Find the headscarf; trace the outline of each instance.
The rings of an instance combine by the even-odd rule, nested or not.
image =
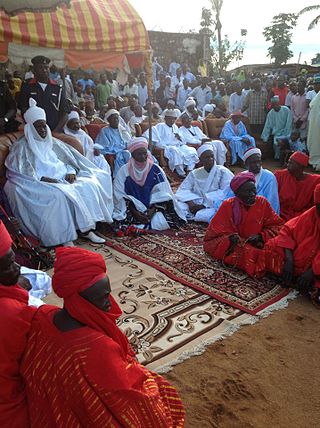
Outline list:
[[[73,130],[68,127],[68,124],[70,120],[76,119],[80,120],[80,117],[77,111],[71,111],[68,115],[68,119],[65,125],[64,126],[63,130],[65,134],[77,138],[83,148],[84,156],[92,162],[94,163],[94,143],[92,139],[83,129]]]
[[[154,163],[153,158],[148,151],[148,156],[146,162],[141,162],[136,161],[132,156],[128,162],[128,169],[129,175],[135,183],[142,187],[144,186],[145,182],[150,171]],[[140,148],[148,149],[148,141],[143,137],[134,137],[129,143],[128,147],[128,151],[131,153]]]
[[[314,203],[316,204],[320,204],[320,184],[319,184],[315,187],[314,194]]]
[[[53,141],[51,131],[47,124],[47,134],[45,138],[43,138],[39,135],[34,126],[34,123],[39,120],[46,120],[46,115],[44,110],[36,106],[36,101],[30,97],[29,102],[30,107],[24,114],[25,121],[27,122],[24,128],[24,133],[30,149],[34,156],[35,165],[34,165],[37,176],[40,180],[44,175],[51,178],[62,179],[66,175],[67,169],[63,162],[60,161],[53,150]]]
[[[0,258],[5,256],[9,251],[11,247],[12,243],[12,239],[3,222],[0,219]]]
[[[243,162],[245,163],[248,158],[254,155],[262,155],[262,153],[260,149],[256,147],[251,147],[244,152],[243,157]]]
[[[82,297],[79,293],[87,289],[106,276],[106,264],[100,253],[93,252],[77,247],[60,247],[56,249],[56,260],[54,266],[54,273],[52,279],[52,286],[56,294],[60,297],[64,299],[64,307],[72,317],[81,323],[108,336],[118,343],[122,351],[127,355],[128,349],[128,342],[126,337],[116,325],[116,320],[121,314],[120,308],[110,294],[109,298],[112,306],[108,312],[104,312]]]
[[[241,172],[233,177],[230,183],[230,187],[233,192],[235,193],[242,185],[248,181],[251,181],[255,183],[255,176],[253,173],[249,172]],[[233,204],[233,220],[235,225],[238,226],[241,222],[242,217],[241,216],[241,204],[243,204],[242,200],[236,196],[235,197]]]
[[[293,160],[301,165],[305,167],[307,167],[309,162],[309,156],[299,151],[296,151],[291,155],[289,159]]]

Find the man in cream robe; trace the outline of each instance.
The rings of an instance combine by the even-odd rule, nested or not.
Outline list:
[[[202,144],[198,150],[198,155],[203,166],[190,172],[178,189],[175,195],[178,201],[178,205],[188,220],[193,220],[207,223],[214,212],[213,207],[214,203],[222,199],[224,194],[224,190],[228,187],[233,175],[231,171],[223,166],[215,164],[214,151],[211,144]]]
[[[195,148],[187,146],[183,141],[179,133],[179,129],[175,123],[176,118],[176,114],[174,110],[165,110],[164,115],[165,123],[160,123],[152,128],[152,140],[156,147],[164,150],[164,155],[168,160],[168,164],[171,171],[176,170],[177,174],[182,177],[185,177],[184,165],[190,171],[194,168],[199,159]],[[147,136],[148,131],[146,131],[145,136]]]
[[[30,107],[24,115],[26,123],[24,130],[25,137],[14,143],[6,161],[7,173],[7,181],[4,189],[15,217],[22,219],[24,232],[39,238],[44,246],[50,247],[62,244],[73,245],[72,241],[76,239],[78,230],[85,234],[87,238],[96,243],[104,243],[103,239],[93,233],[97,222],[112,222],[113,203],[112,194],[112,184],[110,174],[97,168],[87,159],[71,147],[52,137],[50,129],[46,124],[46,116],[43,109],[36,107],[35,102],[31,97]]]
[[[213,140],[207,137],[201,130],[198,126],[193,126],[190,117],[185,113],[180,116],[182,125],[179,129],[179,134],[181,138],[183,143],[194,146],[197,150],[200,145],[204,143],[211,144],[214,152],[214,156],[215,160],[218,165],[224,165],[226,161],[226,157],[227,149],[223,142],[219,140]]]
[[[309,152],[309,162],[314,168],[318,172],[320,172],[320,120],[319,121],[320,115],[320,92],[319,91],[315,97],[312,100],[310,104],[310,110],[308,120],[309,125],[308,126],[308,130],[307,145]]]

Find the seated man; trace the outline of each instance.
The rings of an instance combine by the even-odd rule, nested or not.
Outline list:
[[[132,140],[128,148],[132,156],[128,163],[120,169],[114,181],[114,202],[115,206],[114,211],[113,218],[120,223],[126,225],[134,224],[139,225],[144,225],[144,228],[163,230],[173,227],[177,227],[182,221],[175,212],[176,205],[174,196],[171,189],[164,172],[159,166],[155,164],[152,157],[148,152],[148,141],[143,137],[137,137]],[[182,211],[177,209],[178,214]],[[181,216],[185,221],[185,216]]]
[[[152,140],[156,147],[164,150],[164,155],[168,160],[168,164],[171,171],[176,170],[177,174],[182,177],[185,177],[184,165],[190,171],[194,168],[199,159],[195,148],[189,147],[183,142],[179,133],[179,129],[175,123],[177,117],[174,110],[165,110],[164,115],[165,123],[160,123],[152,128]]]
[[[146,118],[146,117],[143,113],[143,108],[138,104],[137,103],[134,107],[134,116],[131,117],[128,123],[128,125],[133,136],[134,135],[135,137],[136,133],[136,129],[135,125],[137,125],[144,121]]]
[[[46,305],[42,306],[34,317],[21,369],[26,384],[31,427],[114,427],[183,428],[185,413],[180,397],[174,388],[161,376],[148,370],[137,361],[125,335],[115,324],[121,313],[121,309],[110,294],[110,283],[106,273],[105,261],[100,254],[76,248],[57,248],[53,282],[53,288],[57,295],[63,299],[63,308]]]
[[[313,196],[314,190],[317,184],[320,183],[320,175],[305,173],[304,170],[308,165],[309,157],[305,154],[301,152],[296,152],[289,157],[287,169],[275,171],[275,176],[277,180],[279,193],[280,205],[280,214],[283,219],[287,221],[294,217],[298,216],[314,205]]]
[[[239,111],[231,114],[230,119],[225,124],[220,135],[220,139],[228,141],[230,147],[232,159],[231,160],[232,165],[236,164],[238,160],[238,156],[243,161],[243,156],[245,151],[250,147],[255,147],[255,141],[253,137],[248,134],[245,126],[241,120],[243,114]]]
[[[115,155],[114,176],[116,176],[117,172],[122,166],[128,162],[130,155],[127,149],[127,143],[130,141],[131,137],[130,133],[122,126],[119,123],[119,113],[116,109],[111,109],[106,112],[105,118],[108,122],[110,126],[102,128],[97,137],[95,143],[103,147],[101,153],[105,155],[108,154]]]
[[[315,206],[306,211],[302,214],[288,221],[282,228],[278,236],[268,241],[265,248],[266,251],[265,256],[266,270],[277,275],[282,275],[285,286],[292,286],[296,285],[301,291],[310,291],[314,303],[320,309],[320,205],[320,184],[318,184],[314,192],[314,198]]]
[[[224,190],[228,187],[233,175],[231,171],[223,166],[216,164],[213,148],[211,144],[202,144],[197,151],[197,153],[203,166],[190,172],[186,178],[179,187],[175,195],[178,201],[178,205],[180,206],[188,220],[192,220],[205,222],[209,222],[209,218],[212,217],[212,210],[213,204],[222,198]]]
[[[258,196],[262,196],[266,198],[274,210],[279,216],[280,212],[280,207],[277,181],[273,173],[266,169],[262,168],[261,151],[260,149],[253,147],[244,152],[243,160],[247,169],[247,171],[253,173],[255,176],[255,181],[257,193]],[[223,198],[221,201],[217,201],[214,205],[215,213],[217,212],[220,206],[224,200],[225,200],[235,196],[229,185],[224,192]]]
[[[235,197],[225,200],[216,214],[213,218],[207,230],[204,240],[204,250],[215,259],[220,260],[224,263],[245,271],[250,276],[262,277],[261,266],[257,263],[261,251],[267,241],[278,234],[283,221],[274,211],[267,200],[264,197],[256,196],[255,175],[249,172],[243,172],[238,174],[231,180],[230,185],[231,189],[235,193]]]
[[[48,247],[62,244],[73,245],[72,241],[77,238],[77,230],[81,231],[87,238],[96,243],[104,243],[103,239],[95,235],[93,231],[97,222],[112,222],[112,214],[113,208],[111,175],[106,172],[95,168],[93,164],[69,146],[52,137],[51,132],[46,123],[46,115],[43,109],[36,107],[35,102],[31,97],[30,106],[24,116],[26,123],[24,130],[25,136],[18,141],[14,143],[6,161],[7,173],[7,181],[4,188],[14,215],[23,220],[23,231],[40,239],[43,245]]]
[[[0,341],[1,345],[0,352],[0,427],[29,427],[28,411],[27,407],[26,394],[24,382],[20,374],[20,364],[27,340],[27,336],[29,332],[31,320],[37,308],[28,305],[28,292],[19,285],[20,273],[20,267],[15,261],[15,257],[12,247],[12,241],[10,236],[3,223],[0,220],[0,303],[1,307],[0,316]]]
[[[182,125],[179,129],[179,134],[181,138],[183,143],[193,146],[197,149],[202,143],[211,143],[214,153],[214,157],[218,165],[224,165],[226,161],[226,155],[227,151],[226,147],[222,141],[218,140],[212,140],[205,135],[198,126],[192,126],[190,117],[185,113],[180,116]]]
[[[71,111],[68,115],[68,119],[64,128],[64,133],[72,136],[78,139],[82,146],[84,154],[84,156],[88,159],[98,167],[104,170],[110,175],[110,167],[108,163],[104,157],[100,152],[98,146],[103,150],[103,147],[95,144],[90,136],[86,132],[81,129],[80,118],[79,114],[75,111]]]
[[[284,138],[290,138],[292,130],[292,114],[290,109],[286,106],[280,105],[279,96],[275,96],[271,98],[271,110],[268,112],[262,133],[261,137],[264,142],[267,142],[271,134],[273,138],[274,157],[276,160],[280,160],[280,149],[278,141]]]
[[[137,103],[138,105],[138,96],[133,94],[128,98],[129,105],[126,106],[121,108],[120,111],[120,116],[124,119],[125,123],[128,123],[131,117],[134,116],[134,108]]]

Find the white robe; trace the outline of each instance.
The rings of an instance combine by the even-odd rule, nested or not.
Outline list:
[[[308,130],[307,145],[309,152],[310,157],[309,162],[312,166],[317,168],[317,171],[320,167],[320,140],[319,135],[320,137],[320,93],[319,91],[312,100],[310,104],[310,111],[308,119]]]
[[[97,167],[73,148],[54,138],[50,152],[53,159],[55,155],[59,164],[67,165],[66,169],[71,168],[76,172],[77,178],[75,182],[70,184],[60,177],[59,183],[49,183],[41,181],[35,166],[36,162],[35,156],[28,143],[27,139],[24,137],[14,143],[6,160],[7,174],[7,181],[4,188],[14,215],[23,221],[23,231],[40,239],[43,245],[49,247],[75,240],[77,236],[77,231],[86,232],[95,228],[97,222],[112,222],[113,205],[111,176],[106,172],[96,168]],[[56,178],[49,174],[43,174],[52,178]]]
[[[191,144],[200,146],[202,143],[202,139],[208,139],[207,135],[204,134],[198,126],[192,126],[189,128],[182,126],[179,129],[179,135],[181,136],[183,143],[187,144]],[[211,144],[214,152],[214,156],[215,160],[218,165],[224,165],[226,161],[227,148],[223,142],[219,140],[213,140],[205,142],[207,144]]]
[[[195,148],[189,147],[183,142],[176,138],[175,134],[179,134],[179,128],[174,124],[170,127],[164,123],[160,123],[153,127],[152,131],[152,140],[156,147],[164,149],[164,156],[168,159],[168,163],[169,167],[172,171],[178,167],[183,167],[185,164],[189,170],[192,170],[195,166],[199,159]]]
[[[192,170],[178,188],[175,195],[178,201],[178,205],[183,212],[187,219],[198,221],[207,222],[214,212],[213,206],[215,202],[223,199],[225,189],[229,186],[230,182],[233,177],[233,173],[228,169],[220,165],[214,165],[209,174],[203,167]],[[192,201],[197,204],[206,206],[205,208],[200,210],[194,215],[190,212],[187,202]]]
[[[128,195],[125,191],[125,185],[126,179],[129,175],[128,166],[127,164],[120,168],[117,175],[114,180],[113,187],[114,185],[114,208],[113,219],[120,221],[125,219],[127,215],[127,208],[126,201],[131,200],[134,204],[136,209],[144,214],[149,209],[143,203],[132,195]],[[153,186],[151,194],[150,205],[152,204],[164,202],[172,200],[176,212],[181,218],[185,220],[185,217],[183,212],[178,205],[169,183],[164,172],[161,167],[157,165],[157,167],[165,180]],[[163,230],[170,227],[162,213],[158,212],[153,217],[151,221],[151,228],[157,230]],[[168,227],[163,227],[166,223]]]
[[[111,172],[110,167],[104,156],[101,154],[97,156],[94,153],[94,141],[86,132],[81,129],[77,132],[70,130],[65,124],[64,130],[64,134],[72,136],[78,139],[82,146],[84,152],[84,156],[97,166],[99,168],[105,171],[110,174]]]

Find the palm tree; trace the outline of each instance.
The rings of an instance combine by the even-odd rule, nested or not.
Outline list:
[[[320,5],[311,5],[313,6],[308,6],[304,8],[299,12],[299,16],[308,12],[320,9]],[[311,30],[315,28],[318,24],[320,20],[320,15],[318,15],[311,21],[308,27],[308,30]]]
[[[223,4],[223,0],[211,0],[211,7],[213,12],[215,16],[214,20],[215,28],[217,32],[217,36],[219,55],[219,64],[220,74],[222,71],[223,66],[222,63],[222,58],[223,54],[222,49],[222,40],[221,33],[222,25],[220,19],[220,15]]]

